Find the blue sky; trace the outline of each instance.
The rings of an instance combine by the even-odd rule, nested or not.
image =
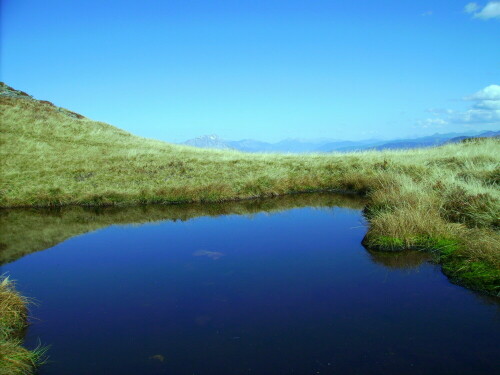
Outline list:
[[[180,141],[200,135],[214,133],[228,139],[251,138],[272,141],[288,138],[337,138],[344,139],[389,138],[474,129],[500,129],[500,2],[447,0],[355,1],[242,1],[40,1],[6,0],[2,3],[1,58],[1,79],[9,85],[97,120],[105,121],[139,135],[171,141]]]

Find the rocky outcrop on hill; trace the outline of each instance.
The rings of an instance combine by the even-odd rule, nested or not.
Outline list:
[[[54,107],[58,111],[70,117],[83,120],[84,116],[75,112],[68,110],[64,108],[55,106],[52,102],[44,100],[37,100],[32,96],[23,91],[15,89],[7,85],[3,82],[0,82],[0,98],[3,97],[16,99],[29,100],[36,101],[47,106]]]

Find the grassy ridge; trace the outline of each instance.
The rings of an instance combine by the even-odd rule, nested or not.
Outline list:
[[[46,103],[27,98],[0,96],[2,141],[1,147],[2,159],[0,201],[1,207],[80,205],[98,206],[152,203],[211,202],[269,196],[317,190],[347,190],[366,194],[370,200],[365,210],[370,226],[364,242],[369,248],[388,251],[408,249],[430,250],[440,257],[445,272],[452,278],[472,288],[498,295],[500,288],[500,237],[498,232],[500,212],[500,162],[499,141],[494,139],[472,141],[429,149],[338,154],[294,155],[272,154],[248,154],[230,151],[203,150],[137,137],[107,124],[96,122]]]

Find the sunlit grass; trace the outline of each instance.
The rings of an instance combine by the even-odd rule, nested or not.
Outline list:
[[[479,140],[424,149],[393,151],[295,155],[279,154],[248,154],[239,152],[198,149],[137,137],[112,126],[85,118],[75,118],[57,107],[32,100],[1,97],[2,118],[0,207],[80,205],[99,206],[153,203],[212,202],[279,195],[297,192],[332,190],[346,190],[366,194],[369,200],[366,210],[369,228],[364,244],[381,250],[424,249],[434,251],[442,260],[445,272],[452,278],[472,287],[494,294],[499,293],[500,281],[499,221],[500,141],[493,139]]]
[[[312,191],[353,191],[367,196],[365,211],[369,226],[364,243],[370,249],[381,251],[398,251],[409,249],[431,252],[441,263],[444,271],[451,279],[472,288],[497,296],[500,291],[500,236],[498,231],[500,214],[500,141],[493,139],[478,140],[418,150],[295,155],[279,154],[248,154],[235,151],[204,150],[137,137],[105,123],[96,122],[74,113],[27,97],[19,98],[0,96],[0,158],[0,207],[122,206],[152,203],[164,204],[218,202]],[[68,237],[109,224],[108,218],[83,215],[76,208],[63,215],[54,214],[49,221],[44,215],[19,216],[12,210],[2,212],[3,223],[12,223],[11,230],[3,231],[0,245],[4,255],[2,262],[9,261],[28,252],[35,251]],[[0,374],[31,374],[44,356],[45,349],[27,350],[20,345],[27,318],[27,301],[14,290],[10,281],[5,278],[0,284]],[[196,205],[188,211],[184,206],[179,212],[174,209],[150,211],[148,220],[218,214],[221,209],[201,209]],[[411,259],[395,259],[379,254],[373,258],[396,267],[413,267],[426,258],[415,252]],[[119,217],[118,222],[144,221],[143,216],[128,210],[124,217]],[[264,207],[250,207],[250,212],[256,212]],[[232,207],[245,212],[248,208]],[[23,243],[22,248],[12,245]]]

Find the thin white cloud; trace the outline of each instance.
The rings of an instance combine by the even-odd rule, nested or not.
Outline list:
[[[476,3],[471,2],[466,5],[464,9],[466,13],[471,13],[469,14],[476,12],[479,8],[478,4]]]
[[[433,15],[433,11],[427,11],[425,12],[424,12],[420,15],[426,17],[428,16],[432,16]]]
[[[486,87],[480,90],[474,94],[470,96],[464,98],[465,100],[476,101],[491,100],[496,101],[500,101],[500,85],[496,85],[494,84]]]
[[[469,3],[465,6],[464,11],[469,14],[472,14],[474,18],[485,19],[483,20],[496,18],[500,19],[500,1],[490,1],[483,7],[479,6],[478,4],[473,2]]]
[[[470,109],[464,112],[458,112],[453,115],[450,119],[450,123],[475,125],[476,124],[500,125],[500,110],[474,109]]]
[[[500,126],[500,85],[490,85],[473,94],[462,99],[471,102],[470,108],[464,111],[459,111],[448,109],[431,109],[427,111],[432,113],[435,117],[417,121],[417,126],[425,128],[434,127],[442,127],[446,125],[477,125]]]
[[[431,108],[426,111],[434,115],[445,115],[452,114],[454,111],[450,109],[436,108]]]
[[[476,109],[497,110],[500,110],[500,100],[484,100],[475,104],[474,107]]]
[[[417,126],[423,128],[439,128],[448,125],[448,121],[438,118],[430,118],[426,119],[417,121]]]

